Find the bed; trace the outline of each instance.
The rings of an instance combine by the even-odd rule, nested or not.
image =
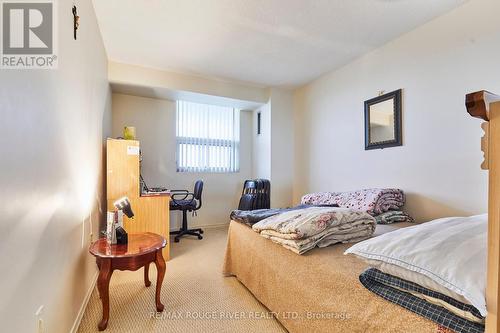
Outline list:
[[[358,279],[363,277],[367,264],[358,258],[342,255],[350,244],[338,245],[321,249],[315,249],[302,256],[297,255],[253,232],[248,226],[232,221],[230,225],[226,256],[224,266],[224,275],[237,277],[276,317],[290,332],[444,332],[448,330],[437,324],[377,296],[361,286]],[[482,289],[486,295],[486,333],[500,332],[500,317],[498,313],[500,294],[500,212],[500,97],[484,91],[466,95],[466,107],[469,114],[485,121],[481,126],[485,133],[481,143],[485,159],[481,167],[489,172],[489,184],[487,226],[487,287]],[[378,225],[376,235],[406,226],[404,224],[386,226]]]
[[[225,276],[234,276],[251,291],[254,296],[270,310],[289,332],[443,332],[447,330],[430,321],[382,299],[364,288],[359,282],[359,275],[368,267],[364,262],[354,257],[342,255],[344,251],[353,244],[339,244],[325,248],[316,248],[300,256],[260,236],[249,227],[231,220],[228,233],[228,240],[223,270]],[[377,225],[376,235],[411,225],[406,222],[392,225]]]

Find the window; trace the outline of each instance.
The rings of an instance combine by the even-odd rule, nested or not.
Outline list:
[[[177,101],[176,121],[177,155],[177,172],[235,172],[239,171],[239,141],[240,137],[239,128],[240,124],[239,115],[240,110],[234,108],[203,104],[184,101]]]

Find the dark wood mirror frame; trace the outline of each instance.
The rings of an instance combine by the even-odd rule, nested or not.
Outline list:
[[[365,150],[380,149],[391,147],[400,146],[402,145],[402,89],[399,89],[371,99],[364,102],[365,120]],[[386,101],[391,99],[395,100],[394,101],[394,139],[385,141],[377,142],[370,142],[370,106]]]

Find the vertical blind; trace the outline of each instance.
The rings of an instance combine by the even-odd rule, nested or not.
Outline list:
[[[177,162],[177,172],[235,172],[239,171],[239,146],[240,136],[239,129],[240,127],[239,110],[235,108],[181,101],[177,101],[176,114]]]

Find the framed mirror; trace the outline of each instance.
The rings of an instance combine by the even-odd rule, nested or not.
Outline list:
[[[401,107],[401,102],[402,90],[400,89],[374,98],[364,102],[365,116],[365,150],[376,149],[398,146],[402,145]]]

